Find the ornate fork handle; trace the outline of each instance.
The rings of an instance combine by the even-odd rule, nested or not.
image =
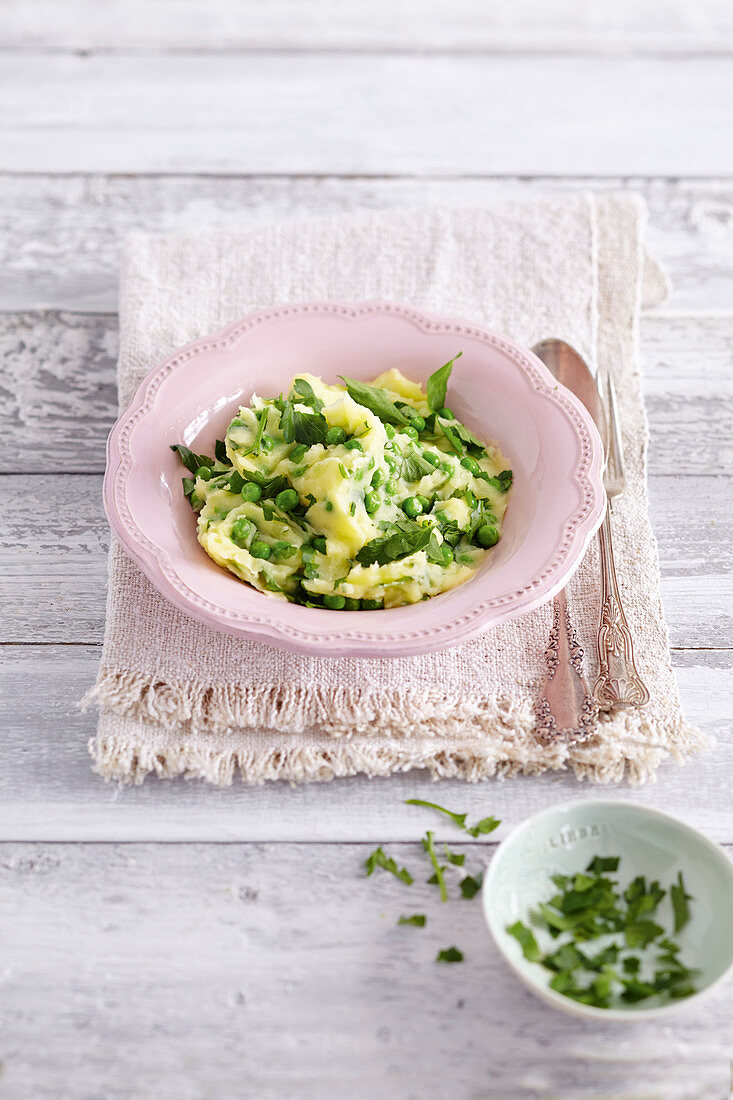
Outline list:
[[[548,672],[536,707],[537,723],[535,730],[537,736],[547,739],[562,738],[566,740],[577,741],[588,737],[594,730],[598,710],[583,674],[583,652],[572,625],[564,589],[555,598],[553,605],[553,625],[549,636],[546,657]]]
[[[649,702],[650,694],[635,666],[632,640],[621,602],[617,581],[614,562],[609,507],[599,532],[602,591],[600,620],[597,641],[599,675],[594,688],[594,697],[600,709],[607,710],[614,708],[631,706],[640,707]]]

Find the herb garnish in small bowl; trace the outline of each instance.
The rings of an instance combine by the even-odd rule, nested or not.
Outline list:
[[[555,1006],[576,1015],[635,1020],[672,1013],[718,984],[733,965],[733,866],[724,851],[695,830],[668,815],[623,801],[583,801],[555,807],[529,819],[506,839],[495,854],[483,886],[484,911],[492,936],[509,965],[536,994]]]

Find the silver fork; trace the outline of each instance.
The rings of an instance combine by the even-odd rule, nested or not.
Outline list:
[[[649,702],[650,694],[635,666],[632,639],[620,599],[613,554],[611,519],[614,500],[624,492],[626,481],[622,442],[620,432],[615,390],[611,376],[606,374],[599,379],[601,393],[606,392],[609,435],[604,472],[604,485],[608,500],[608,506],[599,534],[602,591],[600,620],[597,641],[599,675],[594,687],[594,697],[600,709],[607,710],[624,707],[640,707]]]

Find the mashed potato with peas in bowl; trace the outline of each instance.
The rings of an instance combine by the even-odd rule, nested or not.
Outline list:
[[[376,610],[417,603],[468,581],[500,539],[513,475],[497,446],[476,437],[451,411],[447,394],[450,375],[461,353],[430,375],[425,389],[392,367],[369,383],[342,375],[338,383],[328,383],[311,373],[296,374],[287,394],[265,397],[255,394],[231,421],[213,456],[198,455],[180,444],[173,445],[190,474],[183,479],[183,490],[198,517],[197,538],[207,555],[237,578],[273,598],[324,610]]]

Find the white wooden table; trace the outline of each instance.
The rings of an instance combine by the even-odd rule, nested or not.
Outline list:
[[[651,429],[650,487],[677,678],[689,714],[717,743],[686,768],[664,766],[655,785],[612,793],[677,813],[733,849],[731,686],[733,528],[730,468],[733,455],[733,10],[728,0],[653,0],[460,1],[226,0],[4,0],[1,19],[0,180],[0,459],[4,492],[0,578],[3,706],[0,823],[0,1096],[18,1100],[228,1100],[469,1100],[549,1096],[727,1098],[733,1035],[731,987],[671,1023],[617,1027],[579,1024],[539,1004],[509,976],[488,942],[477,901],[437,905],[431,886],[415,885],[409,908],[430,913],[426,930],[395,928],[405,889],[386,875],[364,880],[361,861],[376,842],[419,865],[418,838],[428,823],[448,840],[452,828],[401,804],[411,794],[503,817],[499,838],[534,809],[563,799],[600,793],[562,776],[470,786],[406,777],[315,786],[219,790],[180,781],[120,790],[93,777],[85,747],[95,721],[75,706],[94,676],[103,630],[107,532],[100,499],[105,437],[115,415],[116,275],[121,238],[129,231],[217,226],[406,204],[490,202],[506,194],[636,187],[650,204],[649,245],[674,278],[674,295],[641,328]],[[463,966],[434,966],[435,951],[454,942],[466,952]],[[494,845],[485,844],[469,858],[485,861]]]

